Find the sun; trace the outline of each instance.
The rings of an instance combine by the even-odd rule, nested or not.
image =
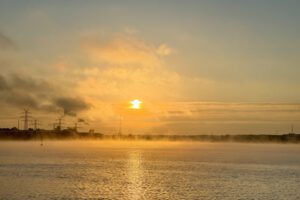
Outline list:
[[[130,102],[131,104],[130,108],[133,109],[140,109],[141,107],[142,101],[141,101],[137,99],[134,100]]]

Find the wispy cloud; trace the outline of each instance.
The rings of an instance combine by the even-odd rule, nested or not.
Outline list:
[[[164,109],[160,114],[160,120],[173,122],[178,121],[183,121],[187,122],[190,121],[209,122],[213,121],[222,122],[232,123],[239,122],[270,122],[295,121],[299,121],[300,113],[300,104],[291,104],[269,103],[233,103],[211,102],[179,102],[177,103],[173,103],[165,104]]]
[[[14,41],[2,33],[0,31],[0,50],[9,50],[14,49],[16,48],[16,44],[13,42]]]
[[[100,62],[104,62],[109,64],[118,65],[132,65],[154,67],[160,65],[162,60],[158,56],[166,56],[170,54],[173,50],[166,44],[161,44],[157,46],[153,45],[142,40],[132,35],[124,34],[116,34],[115,37],[109,38],[110,39],[89,38],[82,40],[82,46],[84,49],[93,60]]]

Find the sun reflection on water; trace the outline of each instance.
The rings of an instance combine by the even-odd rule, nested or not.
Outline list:
[[[128,155],[127,169],[128,179],[128,193],[129,199],[133,200],[140,199],[144,196],[143,185],[144,173],[142,165],[142,156],[140,151],[135,151],[130,151]]]

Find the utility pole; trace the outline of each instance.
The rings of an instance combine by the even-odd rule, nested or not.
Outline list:
[[[294,133],[294,127],[292,123],[291,128],[291,133]]]
[[[24,130],[28,130],[28,110],[25,109],[24,112]]]
[[[61,130],[62,118],[59,118],[58,121],[58,129]]]
[[[76,133],[77,131],[77,123],[75,121],[75,127],[74,128]]]
[[[35,118],[34,123],[34,129],[36,132],[37,128],[37,120]]]
[[[122,116],[120,116],[119,125],[119,130],[118,135],[120,136],[122,133]]]

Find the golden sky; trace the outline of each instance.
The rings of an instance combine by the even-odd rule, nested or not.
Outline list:
[[[197,134],[210,134],[279,133],[288,132],[291,124],[300,125],[300,93],[296,91],[300,85],[299,51],[300,47],[299,29],[300,25],[299,2],[295,1],[199,1],[138,1],[134,0],[116,1],[38,1],[25,2],[4,0],[0,2],[0,105],[2,112],[0,116],[0,127],[16,126],[17,117],[23,108],[29,108],[33,116],[41,121],[44,129],[61,115],[65,115],[65,126],[72,126],[77,121],[81,121],[82,130],[94,129],[99,132],[110,133],[118,132],[120,118],[122,120],[124,133]],[[142,101],[141,109],[130,109],[130,101],[136,99]]]

